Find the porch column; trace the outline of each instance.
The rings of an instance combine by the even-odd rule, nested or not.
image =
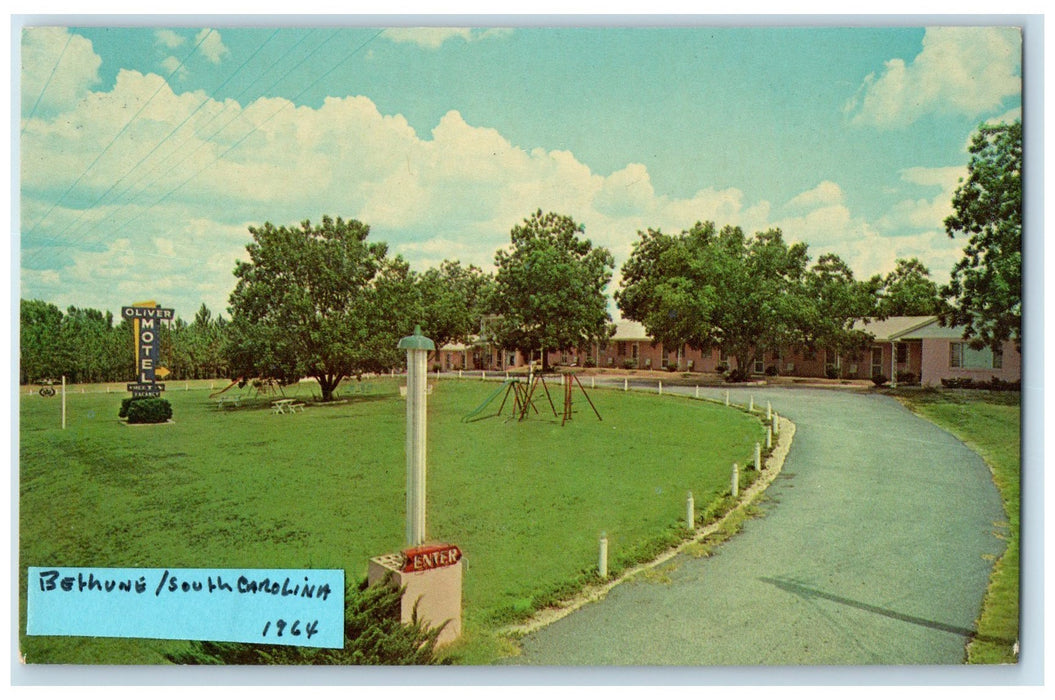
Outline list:
[[[892,340],[891,343],[891,384],[892,388],[897,388],[897,364],[896,357],[897,353],[896,348],[896,342]]]

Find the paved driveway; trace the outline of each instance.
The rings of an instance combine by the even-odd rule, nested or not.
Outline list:
[[[978,614],[994,558],[1004,550],[999,523],[1006,519],[986,464],[953,436],[916,417],[889,397],[829,390],[736,388],[731,401],[745,404],[752,394],[758,407],[771,400],[774,410],[798,424],[795,439],[782,473],[768,490],[763,517],[749,521],[742,532],[707,559],[678,556],[668,582],[635,580],[616,587],[606,598],[522,639],[523,653],[509,662],[528,665],[793,665],[958,664],[963,661],[965,644]],[[724,396],[724,391],[707,390],[712,397]]]

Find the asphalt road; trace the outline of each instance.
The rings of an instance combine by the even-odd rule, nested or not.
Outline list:
[[[797,433],[782,472],[767,492],[763,513],[708,559],[681,555],[665,565],[669,577],[637,578],[614,588],[606,598],[521,639],[522,653],[507,662],[520,665],[685,665],[689,666],[959,664],[980,608],[993,560],[1003,551],[1003,509],[985,463],[956,438],[915,416],[889,397],[831,390],[738,388],[731,391],[732,402],[745,404],[752,394],[758,407],[770,400],[775,411],[797,423]],[[701,394],[724,397],[724,390],[701,390]]]

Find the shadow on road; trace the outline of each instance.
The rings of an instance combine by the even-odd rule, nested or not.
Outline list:
[[[825,599],[836,603],[893,619],[986,642],[1012,644],[1013,640],[977,635],[974,630],[914,616],[829,593],[807,586],[789,579],[761,577],[761,581],[775,586],[794,595],[807,599]]]

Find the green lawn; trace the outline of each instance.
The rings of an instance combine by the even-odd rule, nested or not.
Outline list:
[[[179,383],[169,384],[175,424],[127,427],[116,418],[122,394],[72,393],[68,398],[68,428],[61,431],[59,398],[20,397],[20,587],[24,594],[26,566],[344,568],[349,581],[365,576],[369,556],[400,550],[403,543],[405,463],[404,450],[405,406],[394,379],[369,380],[364,394],[346,388],[347,404],[311,407],[295,416],[273,415],[266,404],[219,411],[204,390],[184,391]],[[483,664],[499,652],[495,628],[521,618],[582,582],[596,563],[598,536],[607,531],[613,573],[679,538],[686,491],[693,490],[698,511],[727,491],[731,462],[747,463],[763,432],[759,419],[715,404],[683,398],[598,390],[589,392],[604,419],[600,422],[578,394],[574,420],[564,428],[551,414],[520,423],[494,418],[463,424],[460,420],[498,387],[494,382],[442,380],[429,399],[428,530],[430,538],[458,543],[465,555],[464,604],[465,641],[453,649],[464,661]],[[25,637],[24,595],[20,611],[21,648],[29,661],[69,663],[157,663],[184,643],[144,640]]]
[[[1009,533],[1006,551],[994,567],[978,624],[977,636],[968,647],[968,663],[1013,663],[1017,661],[1010,641],[1019,639],[1020,519],[1020,474],[1021,420],[1020,397],[1018,393],[950,392],[906,392],[900,396],[912,410],[954,434],[982,456],[989,465],[1004,504]]]

